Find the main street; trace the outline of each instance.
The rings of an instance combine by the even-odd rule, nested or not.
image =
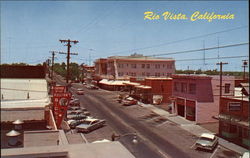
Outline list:
[[[138,138],[138,144],[132,144],[133,135],[129,136],[122,137],[118,140],[132,153],[139,158],[165,157],[184,158],[194,157],[201,158],[209,158],[212,154],[212,153],[196,150],[192,148],[193,145],[197,139],[197,138],[182,129],[176,125],[170,123],[166,121],[164,124],[156,125],[151,123],[147,120],[143,120],[141,116],[146,116],[147,111],[141,107],[137,106],[125,107],[120,104],[115,100],[117,95],[115,92],[111,92],[103,90],[90,90],[84,87],[85,93],[85,95],[75,95],[74,93],[77,88],[83,87],[82,85],[78,84],[73,84],[71,90],[76,97],[80,99],[81,105],[87,109],[94,116],[100,119],[105,119],[107,123],[107,126],[97,130],[85,135],[87,139],[102,138],[97,135],[105,136],[103,138],[110,139],[113,132],[120,135],[137,132]],[[63,82],[58,80],[62,85]]]

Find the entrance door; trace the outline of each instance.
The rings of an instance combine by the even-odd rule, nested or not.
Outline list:
[[[241,138],[242,138],[242,127],[240,126],[238,126],[238,137]]]
[[[182,116],[183,118],[184,116],[184,112],[185,110],[184,105],[177,104],[177,111],[178,115]]]

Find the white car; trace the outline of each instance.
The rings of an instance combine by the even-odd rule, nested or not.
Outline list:
[[[212,151],[216,146],[218,143],[218,139],[214,134],[208,133],[204,133],[202,134],[201,134],[200,138],[197,140],[195,144],[196,148],[197,150],[198,148]]]
[[[242,156],[239,158],[249,158],[250,157],[250,153],[248,152],[244,152]]]
[[[104,126],[105,122],[105,120],[101,120],[92,118],[88,118],[84,120],[84,122],[77,126],[76,127],[77,132],[90,132],[94,130],[103,126]]]

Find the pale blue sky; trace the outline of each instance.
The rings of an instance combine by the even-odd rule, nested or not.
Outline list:
[[[22,1],[1,1],[1,63],[25,62],[31,64],[35,64],[43,62],[51,55],[49,51],[53,50],[66,52],[66,48],[58,39],[66,39],[79,40],[78,44],[72,46],[72,52],[78,52],[79,56],[72,56],[71,61],[81,63],[92,63],[94,59],[115,55],[129,55],[135,52],[146,55],[150,55],[195,49],[199,49],[205,47],[217,47],[219,38],[219,46],[249,42],[249,38],[248,34],[249,30],[248,1],[204,1],[200,2],[192,1],[106,1],[102,2],[96,1]],[[189,53],[164,56],[162,57],[172,57],[177,60],[176,65],[177,69],[187,69],[187,65],[191,69],[196,69],[200,68],[204,70],[219,68],[215,64],[219,61],[226,61],[230,63],[224,66],[225,70],[242,71],[242,60],[247,58],[206,60],[204,65],[204,61],[177,61],[183,59],[204,58],[204,51]],[[144,20],[144,12],[151,11],[160,14],[166,11],[185,14],[189,17],[196,11],[203,13],[208,12],[214,12],[217,14],[225,14],[230,13],[235,15],[235,19],[231,20],[213,20],[211,23],[206,20],[201,20],[193,22],[189,20],[170,20],[164,21],[162,18],[158,20]],[[248,56],[249,52],[249,44],[237,47],[225,48],[205,51],[205,57],[217,57],[219,51],[219,56],[223,57],[230,56]],[[171,42],[231,29],[235,29],[234,30],[194,39],[167,44]],[[66,61],[65,55],[57,54],[56,62]]]

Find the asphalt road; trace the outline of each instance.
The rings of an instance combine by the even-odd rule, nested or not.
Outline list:
[[[177,137],[178,133],[170,135],[167,138],[161,135],[160,132],[156,132],[151,128],[129,116],[129,115],[119,108],[117,108],[117,103],[112,102],[111,100],[107,99],[108,92],[100,90],[90,90],[85,88],[85,95],[77,96],[87,109],[92,113],[101,118],[105,119],[115,132],[122,135],[127,133],[131,133],[136,132],[138,135],[138,143],[133,145],[132,141],[133,137],[129,136],[122,138],[119,141],[125,145],[136,157],[140,158],[150,158],[171,157],[178,158],[205,157],[209,157],[210,153],[206,153],[197,151],[193,149],[189,149],[192,144],[185,144],[187,140],[182,144],[184,138],[178,136]],[[172,142],[176,138],[176,145],[167,140],[172,138]],[[193,143],[193,137],[187,135],[188,139],[190,139]]]
[[[202,151],[198,151],[191,148],[196,139],[192,136],[178,127],[171,128],[169,125],[169,132],[163,133],[165,131],[158,131],[152,127],[136,119],[127,113],[123,109],[119,107],[115,101],[110,99],[110,92],[102,90],[90,90],[84,87],[85,91],[85,95],[76,95],[76,97],[80,99],[81,105],[88,109],[91,112],[92,116],[96,116],[98,118],[106,120],[108,126],[110,126],[114,132],[121,135],[129,133],[137,132],[137,137],[138,143],[136,144],[132,143],[133,135],[130,135],[122,137],[118,140],[137,158],[159,158],[163,157],[184,158],[204,158],[217,157],[217,154]],[[75,88],[82,87],[83,86],[74,85],[71,89],[74,94]],[[58,79],[57,82],[63,85],[64,84],[63,80]]]

